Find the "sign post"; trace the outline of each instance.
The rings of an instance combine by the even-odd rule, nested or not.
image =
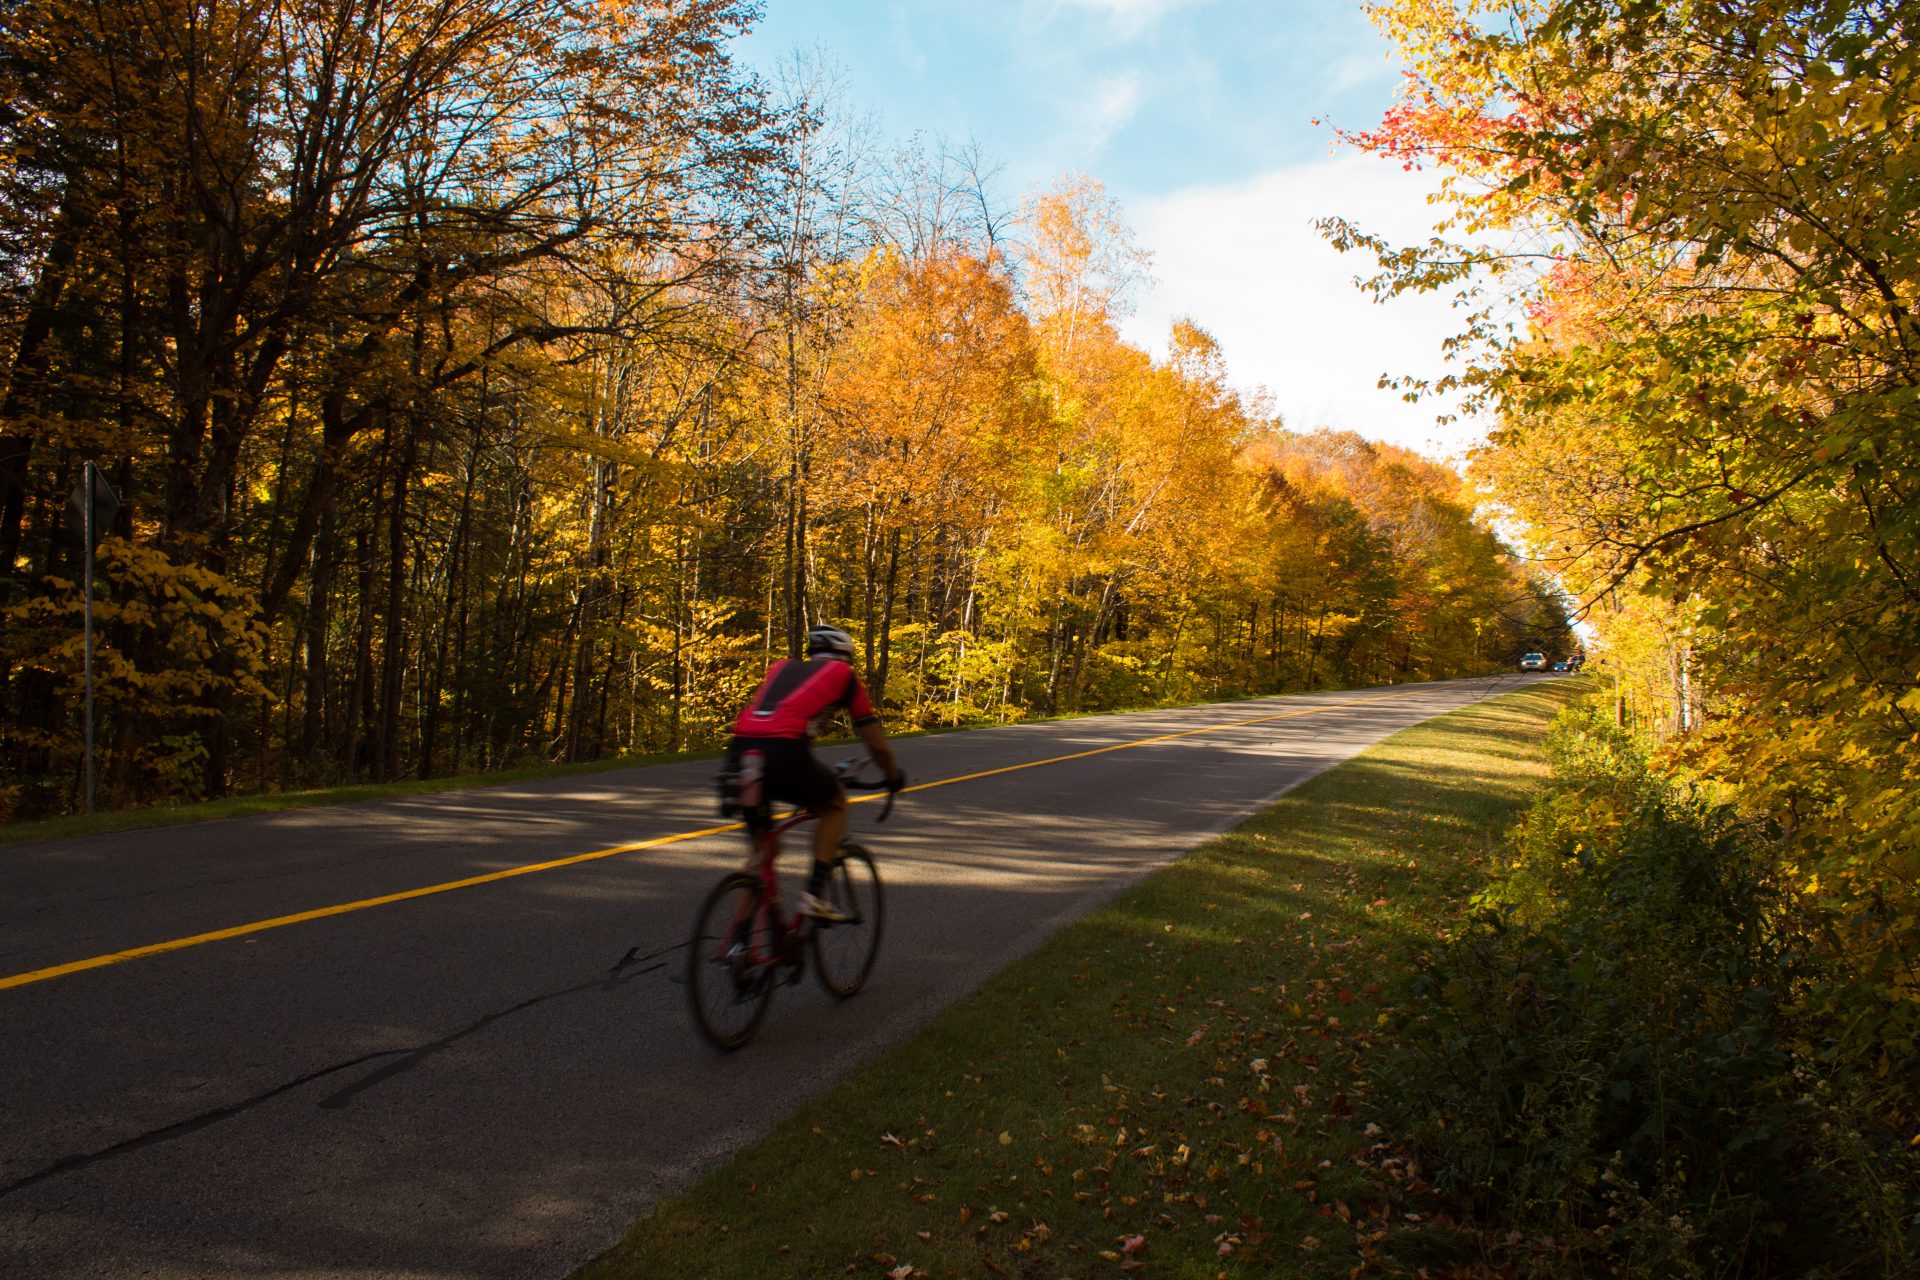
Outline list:
[[[94,707],[93,664],[93,595],[94,557],[101,524],[112,520],[119,507],[117,496],[91,460],[83,463],[83,480],[71,496],[69,507],[78,514],[82,532],[82,573],[84,605],[83,615],[84,719],[85,756],[84,775],[84,812],[92,815],[95,805]]]

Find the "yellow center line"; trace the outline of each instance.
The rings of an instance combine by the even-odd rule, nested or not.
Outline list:
[[[0,990],[24,986],[111,965],[385,905],[567,867],[618,855],[741,830],[745,824],[737,822],[630,843],[375,897],[324,907],[104,954],[41,969],[0,977]],[[1415,689],[1170,733],[1044,759],[925,782],[904,788],[902,792],[915,792],[1207,733],[1255,725],[1378,701],[1412,696]],[[859,796],[855,802],[875,801],[880,796]]]

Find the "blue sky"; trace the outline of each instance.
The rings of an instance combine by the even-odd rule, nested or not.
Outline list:
[[[1440,372],[1439,343],[1453,326],[1446,304],[1433,298],[1373,305],[1349,283],[1369,263],[1333,253],[1310,228],[1313,217],[1336,213],[1396,239],[1423,238],[1432,221],[1424,200],[1431,178],[1336,149],[1328,124],[1370,128],[1393,99],[1399,72],[1354,0],[766,0],[766,16],[741,48],[748,63],[766,69],[794,49],[818,49],[842,68],[854,107],[873,112],[889,139],[923,133],[978,143],[990,159],[1003,163],[1002,193],[1009,202],[1071,170],[1094,175],[1120,201],[1142,247],[1152,252],[1154,283],[1142,290],[1125,331],[1129,339],[1158,352],[1173,318],[1187,314],[1220,339],[1236,385],[1266,389],[1291,427],[1337,426],[1439,455],[1456,454],[1477,433],[1466,427],[1437,428],[1432,406],[1408,406],[1375,386],[1380,373]]]

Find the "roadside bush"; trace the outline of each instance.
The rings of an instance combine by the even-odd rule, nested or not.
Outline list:
[[[1767,829],[1654,776],[1629,736],[1579,711],[1561,719],[1550,739],[1556,782],[1511,835],[1509,857],[1463,931],[1417,977],[1396,1050],[1384,1057],[1374,1094],[1435,1185],[1479,1223],[1499,1227],[1504,1263],[1538,1275],[1715,1276],[1899,1275],[1915,1255],[1906,1225],[1913,1212],[1911,1163],[1887,1134],[1864,1133],[1845,1077],[1792,1052],[1819,1035],[1792,1001],[1828,980],[1813,923],[1781,883],[1776,839]]]

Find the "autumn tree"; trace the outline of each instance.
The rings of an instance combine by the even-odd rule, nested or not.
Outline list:
[[[751,224],[760,176],[776,154],[769,115],[732,74],[722,42],[747,11],[721,1],[613,11],[528,0],[449,0],[421,7],[76,6],[52,0],[9,9],[0,46],[21,74],[2,149],[21,158],[7,200],[31,225],[16,240],[30,299],[17,316],[0,462],[0,573],[14,585],[51,567],[63,491],[79,454],[110,457],[124,502],[121,532],[149,537],[171,564],[257,585],[268,621],[317,578],[308,607],[324,602],[340,531],[320,536],[346,485],[371,481],[371,525],[357,533],[363,585],[385,582],[385,601],[368,613],[384,640],[378,672],[357,671],[366,723],[380,728],[355,749],[355,765],[383,778],[397,771],[398,702],[409,664],[405,595],[414,562],[412,473],[444,396],[517,348],[550,345],[580,330],[530,293],[541,269],[602,270],[594,245],[619,244],[654,294],[692,290],[743,259],[729,248]],[[149,710],[128,741],[149,741],[181,730],[168,717],[186,716],[206,747],[205,791],[225,788],[230,698],[246,675],[219,651],[202,657],[210,680],[183,706],[129,698]],[[238,545],[257,498],[240,484],[262,427],[277,414],[283,428],[269,544]],[[127,648],[129,676],[161,686],[165,647],[152,629],[129,623],[108,641]],[[8,675],[16,696],[46,681],[35,665]],[[306,628],[305,641],[329,643],[325,624]],[[56,172],[64,195],[38,194]]]
[[[1414,63],[1402,105],[1362,145],[1448,170],[1460,224],[1544,236],[1548,265],[1503,248],[1385,246],[1383,288],[1447,285],[1482,264],[1527,287],[1526,327],[1488,349],[1469,375],[1501,418],[1478,473],[1530,532],[1532,549],[1582,597],[1653,724],[1680,732],[1668,756],[1782,824],[1796,849],[1793,881],[1830,913],[1834,941],[1866,985],[1909,1005],[1908,1013],[1851,1019],[1862,1053],[1890,1065],[1910,1042],[1920,926],[1920,665],[1920,533],[1913,494],[1916,272],[1912,139],[1920,95],[1912,16],[1907,5],[1741,3],[1657,6],[1571,0],[1543,5],[1377,4],[1376,13]],[[1910,1118],[1919,1102],[1905,1086],[1891,1091]]]

